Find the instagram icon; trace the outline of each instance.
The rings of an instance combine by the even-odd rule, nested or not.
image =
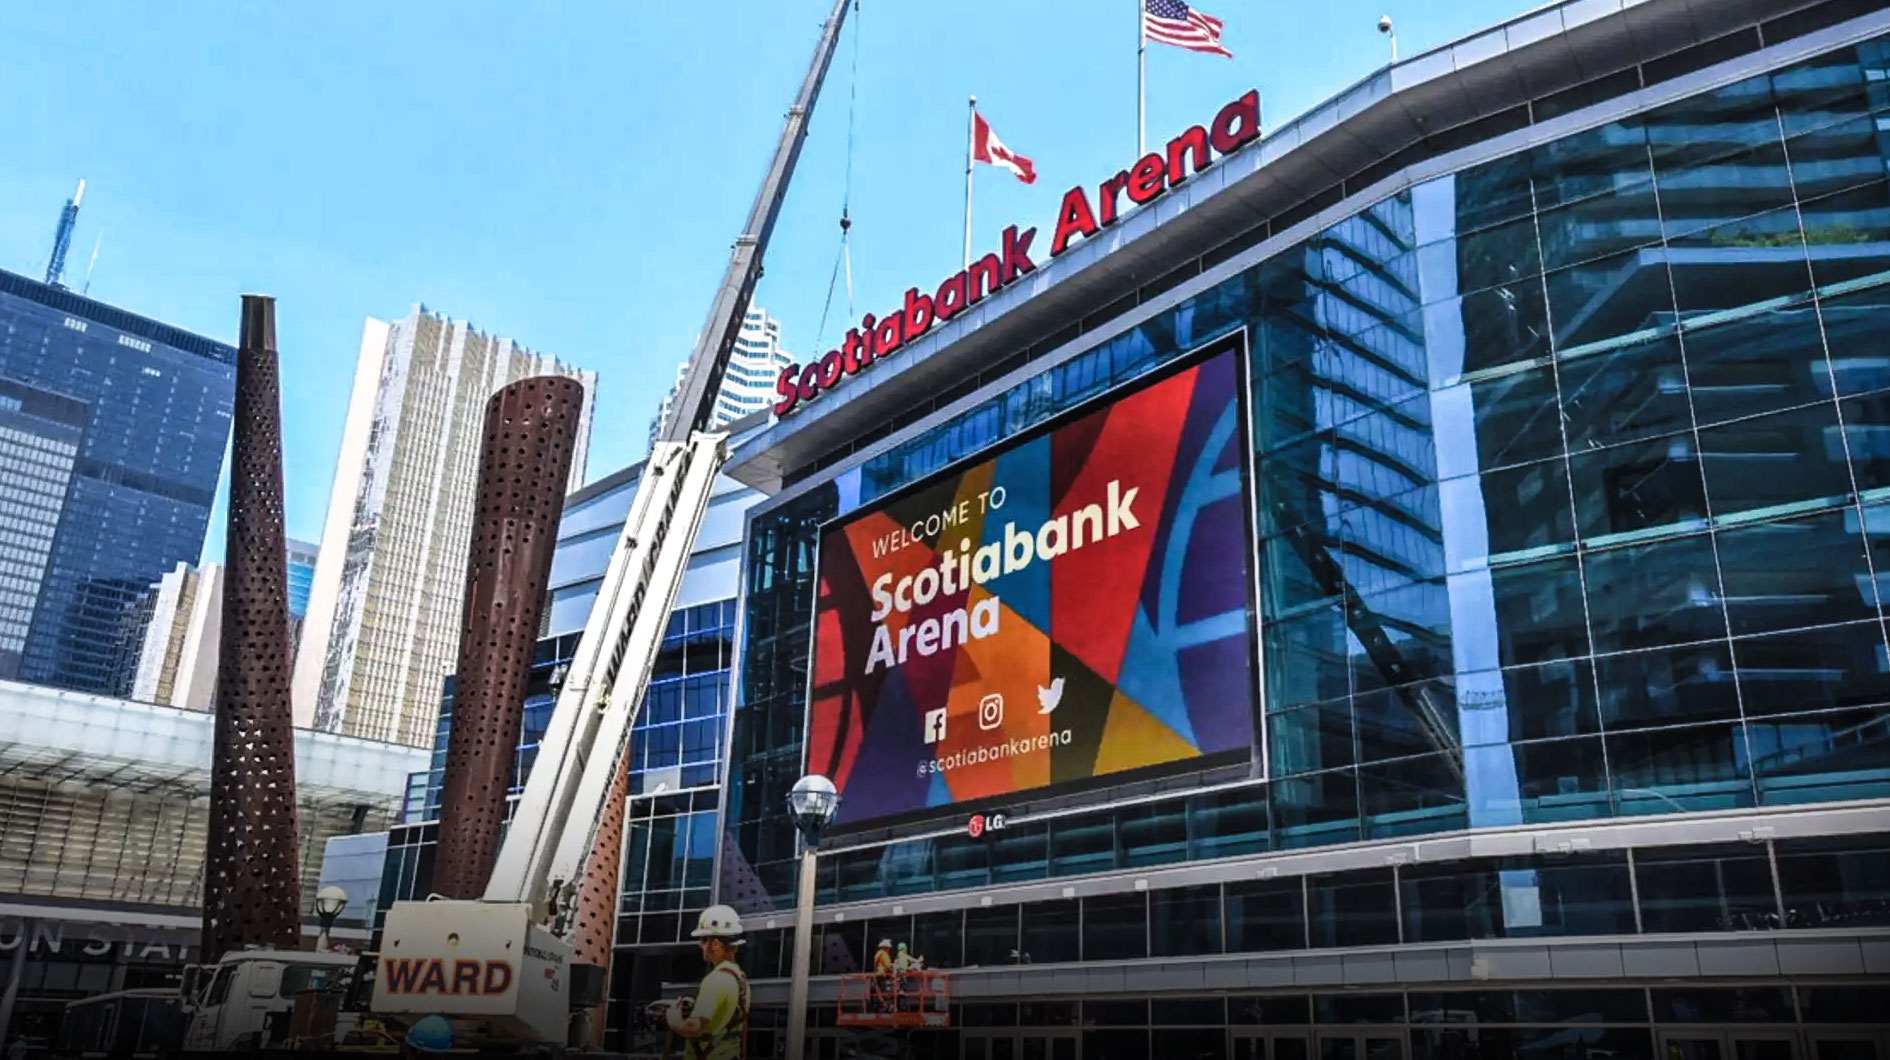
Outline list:
[[[979,705],[978,720],[980,729],[989,730],[997,728],[1002,724],[1004,715],[1004,701],[1001,694],[994,693],[984,696]]]

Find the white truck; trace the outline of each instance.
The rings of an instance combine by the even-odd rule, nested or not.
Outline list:
[[[835,0],[773,156],[690,360],[675,404],[655,444],[516,811],[508,828],[483,899],[398,903],[389,909],[372,973],[371,1018],[362,1023],[399,1029],[435,1014],[452,1022],[455,1048],[534,1049],[580,1047],[591,1038],[584,1013],[601,1001],[605,969],[574,961],[569,935],[587,865],[673,605],[718,474],[726,459],[726,435],[708,429],[717,392],[762,268],[762,259],[807,134],[807,123],[829,68],[848,9],[859,0]],[[272,962],[280,966],[285,984],[303,956],[251,951],[228,955],[211,972],[206,991],[192,1013],[190,1040],[200,1049],[242,1049],[255,1043]],[[615,895],[606,914],[614,929]]]

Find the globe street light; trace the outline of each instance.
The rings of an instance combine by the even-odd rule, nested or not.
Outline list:
[[[787,799],[789,811],[802,840],[796,911],[796,921],[791,984],[787,1052],[788,1060],[802,1060],[804,1054],[811,961],[817,849],[821,833],[831,821],[837,809],[839,796],[834,784],[824,776],[812,774],[803,777],[793,785]]]
[[[1397,43],[1395,28],[1391,18],[1388,14],[1381,16],[1378,22],[1378,31],[1389,38],[1392,64],[1396,64],[1398,60]]]
[[[331,885],[318,890],[315,900],[315,908],[320,926],[320,930],[315,947],[318,952],[328,952],[332,950],[331,930],[336,920],[348,904],[348,894],[344,889],[338,886]]]

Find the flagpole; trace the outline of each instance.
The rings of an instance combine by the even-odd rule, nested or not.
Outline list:
[[[1146,43],[1145,0],[1136,0],[1137,12],[1138,40],[1137,153],[1139,159],[1145,152]]]
[[[974,164],[973,151],[975,138],[976,106],[976,98],[973,94],[969,99],[968,121],[966,147],[963,261],[963,266],[968,269],[971,260],[972,236],[973,168]]]

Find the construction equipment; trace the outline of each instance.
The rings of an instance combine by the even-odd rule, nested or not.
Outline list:
[[[622,856],[597,840],[624,811],[611,797],[627,761],[629,737],[716,478],[726,459],[726,435],[710,429],[715,399],[762,267],[762,260],[806,136],[808,124],[852,0],[835,0],[763,181],[684,374],[678,398],[660,430],[545,735],[481,900],[398,903],[388,911],[374,984],[372,1012],[410,1022],[435,1014],[451,1020],[459,1047],[583,1046],[592,1036],[583,1014],[602,999],[605,969],[575,959],[572,937],[580,926],[614,928],[618,896],[593,885],[594,861]]]

